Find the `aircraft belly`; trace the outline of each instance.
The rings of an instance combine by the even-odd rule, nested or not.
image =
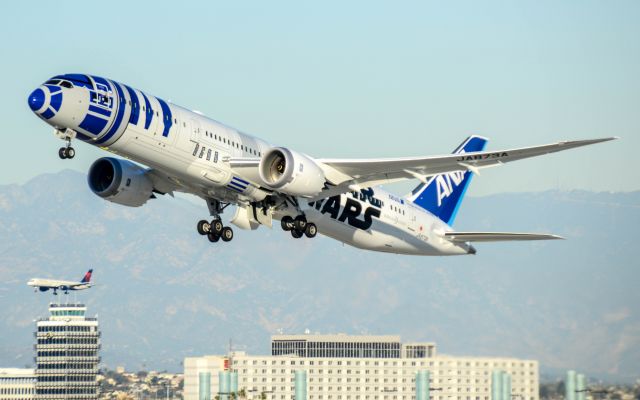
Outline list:
[[[230,177],[230,173],[214,166],[209,162],[204,162],[199,159],[195,159],[189,154],[176,150],[171,146],[165,146],[158,142],[152,137],[140,133],[133,129],[128,129],[121,139],[108,149],[116,154],[122,155],[135,161],[165,172],[183,182],[183,187],[201,187],[204,194],[213,187],[218,187],[223,192],[227,192],[223,188],[224,184]]]
[[[312,208],[305,211],[308,221],[314,222],[321,234],[355,247],[375,251],[402,254],[435,254],[435,249],[399,229],[379,220],[374,220],[370,229],[365,230],[351,226],[348,223],[333,219]]]

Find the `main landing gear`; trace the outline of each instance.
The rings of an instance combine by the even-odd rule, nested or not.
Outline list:
[[[297,239],[305,236],[309,238],[314,238],[317,234],[317,226],[313,223],[307,221],[305,215],[299,215],[294,218],[290,216],[284,216],[281,220],[281,226],[284,231],[290,231],[293,238]]]
[[[223,242],[228,242],[232,240],[234,236],[234,233],[231,227],[224,226],[219,215],[221,214],[228,204],[223,205],[218,200],[212,199],[207,199],[207,203],[210,213],[214,217],[210,222],[206,220],[202,220],[197,223],[197,229],[198,233],[204,236],[207,236],[208,240],[213,243],[218,242],[221,238]]]
[[[70,159],[74,158],[75,154],[75,150],[71,145],[71,138],[68,137],[64,139],[66,143],[65,147],[61,147],[58,152],[59,157],[62,159]]]
[[[202,235],[206,235],[210,242],[214,243],[219,241],[221,238],[223,242],[228,242],[232,240],[234,235],[232,228],[228,227],[225,227],[220,219],[214,219],[210,222],[206,220],[202,220],[198,222],[197,227],[198,233]]]

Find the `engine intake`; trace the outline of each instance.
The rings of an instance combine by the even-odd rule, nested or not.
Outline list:
[[[146,203],[153,195],[153,183],[146,175],[147,170],[132,162],[109,157],[104,157],[95,161],[90,168],[88,175],[88,183],[90,188],[95,194],[104,199],[115,203],[132,207],[139,207]]]
[[[260,161],[259,170],[260,178],[267,187],[274,189],[287,194],[305,197],[311,197],[317,195],[324,187],[326,179],[323,171],[319,165],[311,158],[303,154],[284,148],[272,148],[265,153]]]

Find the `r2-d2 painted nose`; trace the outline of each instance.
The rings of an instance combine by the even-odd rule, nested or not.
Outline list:
[[[47,85],[43,85],[32,92],[28,98],[28,103],[31,110],[44,119],[48,120],[55,116],[58,111],[59,111],[62,104],[62,98],[63,96],[61,87]]]
[[[31,110],[35,112],[43,107],[45,100],[45,95],[43,90],[39,88],[37,88],[29,95],[28,99],[28,103]]]

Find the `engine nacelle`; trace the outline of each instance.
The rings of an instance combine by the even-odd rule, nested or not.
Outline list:
[[[307,156],[285,148],[272,148],[265,153],[260,161],[259,170],[259,174],[261,179],[266,186],[284,193],[297,196],[308,197],[315,196],[324,188],[325,182],[325,176],[323,171],[319,165],[311,158]]]
[[[153,183],[146,175],[147,170],[129,161],[108,157],[104,157],[95,161],[90,168],[88,176],[88,183],[90,188],[95,194],[104,199],[115,203],[132,207],[139,207],[146,203],[153,195]]]

